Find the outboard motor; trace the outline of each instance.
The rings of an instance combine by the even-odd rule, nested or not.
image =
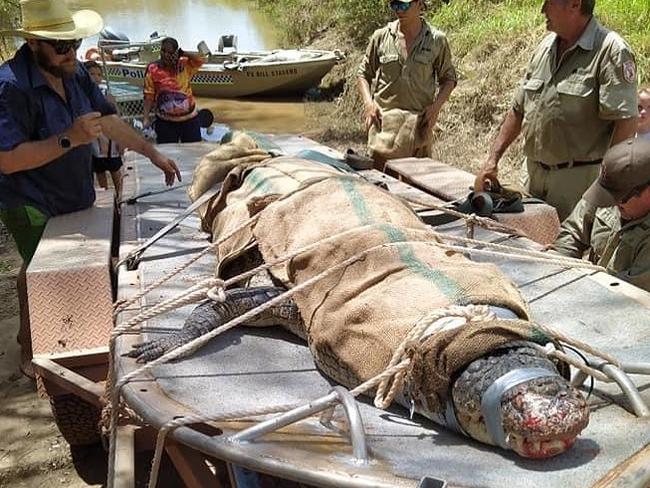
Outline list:
[[[237,35],[223,35],[219,38],[217,50],[220,52],[236,52],[237,48]]]
[[[130,42],[130,39],[123,33],[114,31],[113,29],[107,26],[100,31],[99,34],[100,39],[107,41],[121,41],[125,43]]]

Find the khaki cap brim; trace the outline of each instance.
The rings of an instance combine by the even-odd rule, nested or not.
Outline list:
[[[72,14],[72,22],[67,22],[57,25],[45,26],[41,29],[22,29],[6,30],[0,31],[0,35],[5,37],[10,36],[22,37],[26,39],[32,38],[39,39],[70,40],[90,37],[100,32],[103,27],[103,19],[98,13],[92,10],[81,10]]]
[[[617,199],[607,190],[600,184],[599,179],[596,179],[583,195],[583,199],[592,205],[599,208],[604,207],[611,207],[617,205]]]

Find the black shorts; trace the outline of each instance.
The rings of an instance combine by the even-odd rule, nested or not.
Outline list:
[[[114,172],[119,170],[123,164],[121,157],[93,157],[92,162],[93,171],[96,173],[102,173],[106,171]]]
[[[196,116],[191,119],[179,122],[165,120],[160,118],[156,119],[154,128],[157,136],[157,143],[179,143],[200,142],[201,140],[199,117]]]

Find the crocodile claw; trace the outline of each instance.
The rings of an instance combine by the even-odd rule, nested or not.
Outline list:
[[[177,341],[175,341],[169,337],[165,337],[159,339],[148,341],[138,344],[132,346],[132,350],[121,355],[125,357],[135,358],[137,363],[144,363],[149,362],[162,356],[166,353],[178,347]]]

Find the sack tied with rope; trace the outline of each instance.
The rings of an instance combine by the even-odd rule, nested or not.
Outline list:
[[[232,169],[224,178],[231,181],[212,208],[217,211],[202,213],[203,225],[211,229],[215,237],[236,228],[255,214],[259,218],[239,235],[219,245],[219,274],[224,264],[257,249],[266,263],[314,244],[310,249],[271,269],[272,276],[289,290],[351,259],[348,265],[294,295],[303,323],[303,331],[318,367],[335,380],[350,388],[383,372],[415,324],[433,311],[452,306],[486,305],[508,310],[516,320],[491,319],[432,334],[406,352],[411,361],[404,390],[397,396],[403,403],[414,402],[416,410],[449,427],[447,411],[455,380],[470,363],[520,340],[544,344],[550,341],[530,323],[528,306],[514,284],[492,264],[472,262],[458,252],[444,249],[429,229],[407,205],[389,193],[359,178],[342,174],[327,165],[288,157],[280,157]],[[496,440],[488,435],[480,412],[461,412],[458,419],[466,433],[480,441],[497,444]],[[211,165],[230,165],[212,160],[201,163],[201,174],[222,175],[223,171],[206,169]],[[563,450],[554,445],[553,455]],[[586,425],[581,418],[578,432]]]

